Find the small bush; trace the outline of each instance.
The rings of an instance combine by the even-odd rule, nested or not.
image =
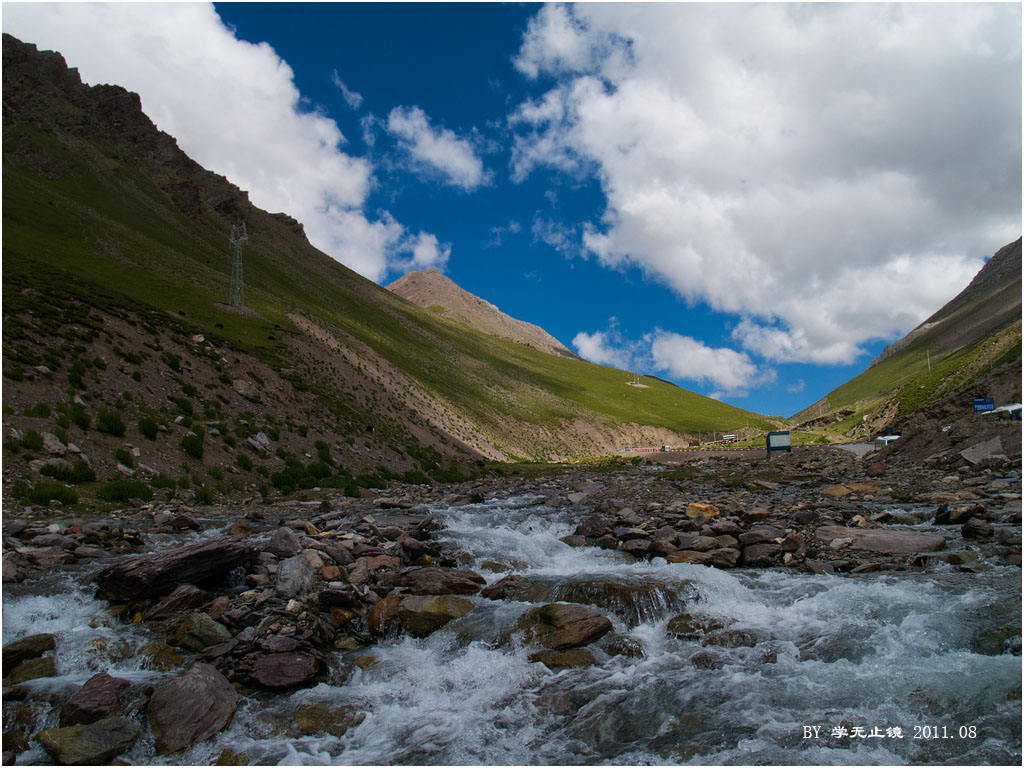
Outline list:
[[[223,434],[222,437],[225,444],[232,448],[236,447],[236,440],[234,436],[229,434]]]
[[[130,452],[123,448],[117,448],[114,453],[115,459],[125,466],[133,469],[135,465],[134,458]]]
[[[26,409],[23,413],[24,416],[38,418],[49,418],[51,414],[49,406],[45,403],[41,402],[37,402],[32,408]]]
[[[253,462],[245,453],[239,453],[236,458],[236,462],[239,468],[245,471],[251,471],[253,468]]]
[[[35,430],[29,430],[21,439],[20,444],[23,449],[34,451],[38,451],[42,449],[43,445],[43,440],[40,434]]]
[[[203,486],[195,489],[195,499],[196,503],[209,504],[213,503],[215,497],[212,489]]]
[[[189,455],[197,459],[202,459],[204,451],[203,438],[193,432],[188,434],[182,438],[181,445],[184,451]]]
[[[97,498],[104,501],[115,502],[126,502],[130,499],[139,499],[145,502],[151,501],[153,497],[153,492],[149,485],[141,481],[117,480],[101,486],[97,493]]]
[[[137,370],[132,372],[131,377],[134,381],[139,382],[143,379],[142,378],[141,373]]]
[[[53,434],[60,440],[62,444],[67,445],[69,441],[69,437],[67,431],[62,428],[58,427],[53,429]]]
[[[223,470],[219,467],[215,466],[209,468],[208,472],[211,477],[218,481],[223,480]]]
[[[176,354],[168,352],[163,352],[161,358],[165,364],[175,372],[181,372],[181,358]]]
[[[20,441],[13,438],[8,438],[3,441],[3,449],[13,453],[17,453],[20,449],[21,445]]]
[[[176,486],[176,483],[174,479],[162,474],[157,474],[150,480],[150,484],[153,488],[160,489],[168,488],[173,490]]]
[[[189,397],[197,397],[198,392],[195,386],[190,384],[184,384],[181,388],[184,394]]]
[[[178,398],[170,398],[172,402],[174,402],[179,412],[183,415],[189,417],[193,416],[194,410],[191,401],[184,397]]]
[[[85,432],[89,429],[91,422],[91,418],[81,403],[72,403],[70,407],[69,414],[71,422]],[[61,426],[67,426],[62,423]]]
[[[68,380],[71,385],[77,389],[84,389],[85,387],[83,378],[86,372],[86,365],[80,361],[77,361],[70,366],[68,374]]]
[[[154,440],[159,430],[159,426],[155,419],[149,416],[144,416],[138,420],[138,428],[140,433],[145,437],[151,440]]]
[[[119,438],[124,436],[126,429],[125,425],[119,413],[115,410],[110,410],[101,407],[97,419],[97,430]]]
[[[190,478],[186,475],[182,475],[177,482],[178,487],[184,489],[188,489],[191,487],[191,483]]]
[[[75,504],[78,500],[78,494],[72,489],[58,483],[38,483],[27,493],[27,498],[30,503],[38,505],[45,505],[49,504],[51,500],[55,500],[64,505]]]
[[[40,474],[48,476],[60,481],[76,484],[95,481],[96,477],[94,470],[83,460],[78,460],[73,466],[69,467],[56,464],[50,464],[46,465],[40,470]]]
[[[406,483],[413,484],[430,484],[430,480],[422,471],[413,469],[414,470],[409,470],[404,473],[403,478]]]
[[[263,429],[265,433],[270,439],[274,441],[278,441],[280,436],[278,428],[266,424]]]
[[[107,366],[106,361],[102,358],[97,356],[93,359],[92,363],[94,367],[100,370],[106,370]]]

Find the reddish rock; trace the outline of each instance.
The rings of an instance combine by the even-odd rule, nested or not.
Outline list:
[[[259,657],[253,666],[251,674],[252,678],[267,688],[280,689],[292,688],[311,684],[315,682],[317,667],[315,660],[310,656],[298,653],[270,653]]]
[[[703,565],[710,565],[712,560],[711,554],[703,552],[684,550],[671,553],[665,557],[669,563],[683,563]]]
[[[880,461],[872,462],[867,468],[866,473],[867,477],[876,477],[884,475],[886,471],[886,466],[884,462]]]
[[[120,710],[119,691],[129,685],[129,681],[111,676],[106,672],[101,672],[92,677],[65,703],[60,712],[60,727],[90,723],[113,714],[118,714]]]
[[[398,618],[398,608],[401,601],[401,593],[393,591],[373,606],[368,613],[367,620],[368,629],[371,633],[378,636],[387,632]]]
[[[612,629],[611,621],[596,611],[577,604],[554,603],[531,609],[520,620],[516,628],[523,629],[528,642],[534,642],[546,648],[554,650],[564,650],[586,645],[598,639]]]
[[[431,567],[403,569],[396,586],[406,587],[412,595],[474,594],[479,591],[486,582],[482,576],[472,570],[453,570]]]
[[[873,551],[896,554],[937,551],[945,547],[944,536],[917,531],[897,530],[883,528],[873,529],[853,529],[840,526],[822,526],[815,531],[815,538],[830,542],[840,539],[847,539],[851,549]]]
[[[481,590],[480,595],[488,599],[497,600],[501,599],[528,602],[543,602],[551,599],[551,589],[543,583],[532,581],[519,574],[511,574],[503,578],[494,584]]]
[[[743,565],[749,567],[767,567],[772,565],[775,559],[780,553],[782,549],[780,545],[773,542],[749,545],[743,549],[742,560]]]
[[[37,658],[47,651],[55,650],[55,635],[47,633],[43,633],[28,636],[12,642],[3,647],[2,656],[3,667],[10,669],[30,659]]]
[[[711,563],[714,567],[721,568],[731,568],[736,566],[740,556],[740,550],[733,548],[722,548],[712,550],[707,553],[711,559]]]
[[[230,724],[237,706],[238,695],[226,678],[215,668],[208,664],[196,663],[185,674],[158,687],[147,704],[147,714],[154,733],[158,754],[165,755],[187,748],[210,738]]]

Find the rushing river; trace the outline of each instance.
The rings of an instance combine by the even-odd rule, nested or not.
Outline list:
[[[152,736],[143,736],[123,759],[135,764],[210,764],[228,748],[253,764],[906,764],[1021,764],[1021,569],[992,562],[991,570],[967,574],[944,564],[929,572],[879,573],[848,576],[745,570],[724,571],[698,566],[635,561],[623,553],[567,546],[558,539],[572,532],[573,523],[532,496],[435,511],[448,527],[439,534],[491,583],[503,575],[487,570],[501,563],[554,589],[554,599],[588,600],[613,620],[615,629],[592,647],[599,665],[553,672],[527,659],[531,649],[518,646],[510,630],[529,604],[474,597],[475,609],[427,638],[396,637],[359,652],[337,653],[337,681],[290,694],[261,695],[243,700],[229,729],[210,741],[167,759],[154,756]],[[66,697],[99,668],[145,685],[170,675],[141,669],[134,651],[148,639],[141,629],[106,620],[105,606],[69,580],[51,576],[46,582],[4,593],[4,642],[37,632],[58,632],[58,678],[29,684]],[[669,619],[684,611],[706,621],[746,631],[758,640],[753,647],[703,647],[699,639],[679,639],[666,632]],[[337,735],[296,732],[293,717],[298,710],[325,714]],[[19,756],[18,764],[49,761],[37,745]],[[41,706],[36,728],[56,724]]]

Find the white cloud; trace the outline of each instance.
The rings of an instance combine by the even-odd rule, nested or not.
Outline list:
[[[592,333],[581,332],[573,338],[572,343],[579,355],[592,362],[624,369],[629,367],[630,357],[628,350],[617,348],[606,332],[599,331]]]
[[[411,253],[411,268],[422,270],[432,268],[443,269],[447,262],[451,252],[451,243],[440,244],[436,236],[425,232],[420,232],[416,238],[412,240],[410,245]]]
[[[728,348],[710,348],[698,339],[660,330],[655,332],[651,341],[651,354],[656,369],[666,371],[675,378],[704,384],[709,382],[722,390],[711,396],[743,396],[750,386],[775,380],[774,370],[763,370],[753,363],[747,354]]]
[[[433,127],[424,111],[417,106],[409,107],[396,107],[390,111],[387,122],[387,130],[398,139],[399,144],[411,157],[416,164],[439,174],[450,184],[469,191],[490,183],[491,175],[485,171],[482,160],[477,155],[472,142],[467,139],[458,137],[452,130]]]
[[[522,230],[522,226],[516,219],[510,219],[507,225],[492,227],[490,230],[491,238],[483,244],[485,248],[500,247],[503,243],[506,235],[514,235],[519,234]]]
[[[553,248],[567,257],[586,255],[579,243],[579,238],[574,228],[538,212],[534,217],[531,229],[533,236],[533,242],[541,242]]]
[[[341,91],[343,98],[351,109],[356,110],[362,105],[363,98],[360,93],[350,90],[341,79],[336,69],[332,73],[332,83]]]
[[[638,266],[685,298],[741,317],[733,337],[751,351],[777,361],[851,362],[870,338],[893,338],[915,326],[965,286],[988,255],[1021,234],[1021,9],[1016,4],[650,4],[641,6],[597,3],[545,7],[530,21],[515,65],[529,78],[552,74],[557,81],[544,95],[521,104],[508,119],[516,135],[511,166],[516,181],[539,169],[596,174],[608,203],[600,227],[543,229],[545,242],[564,234],[556,248],[584,247],[608,267]]]
[[[345,139],[334,121],[315,111],[303,111],[291,69],[267,43],[253,44],[236,39],[210,4],[178,3],[158,4],[27,3],[3,5],[3,30],[42,48],[60,51],[87,83],[116,83],[140,94],[145,113],[163,130],[175,137],[184,151],[203,166],[222,175],[249,192],[252,203],[271,211],[283,211],[301,221],[312,244],[369,278],[380,281],[409,245],[404,228],[384,211],[372,222],[362,210],[373,180],[370,162],[340,151]]]
[[[801,379],[796,382],[787,386],[786,388],[787,392],[792,393],[797,393],[801,392],[805,389],[806,385],[805,381]]]

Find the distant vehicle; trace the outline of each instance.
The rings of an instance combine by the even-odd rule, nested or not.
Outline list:
[[[733,434],[725,434],[722,438],[722,442],[737,442],[737,435]]]
[[[899,439],[901,435],[883,435],[876,437],[875,441],[881,443],[885,446],[894,441]]]
[[[663,445],[662,447],[662,451],[667,452],[672,451],[673,447],[669,445]]]

